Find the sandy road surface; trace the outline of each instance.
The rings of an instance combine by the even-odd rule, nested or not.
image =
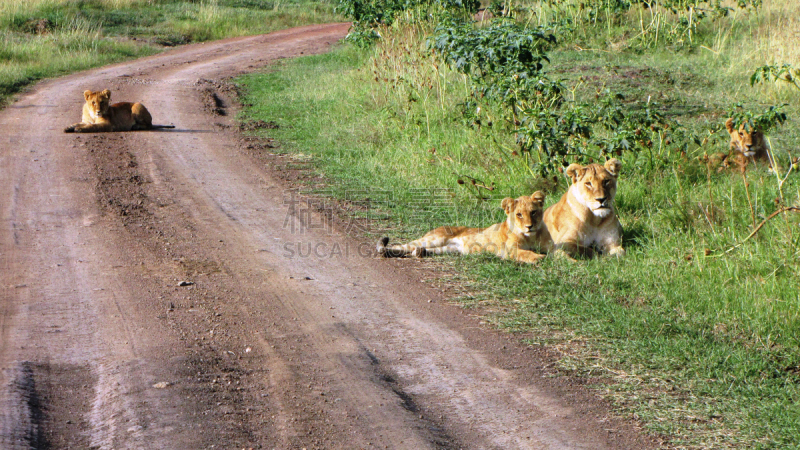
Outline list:
[[[363,255],[372,247],[325,229],[300,229],[305,216],[299,207],[292,216],[285,189],[268,168],[249,159],[232,127],[226,96],[213,81],[262,66],[277,58],[324,51],[346,33],[347,24],[333,24],[185,47],[153,57],[41,83],[0,114],[0,449],[396,448],[640,448],[651,445],[629,425],[607,418],[604,408],[583,390],[545,377],[539,353],[477,326],[476,321],[444,303],[400,261],[386,261]],[[112,100],[143,101],[158,123],[177,125],[172,131],[78,135],[61,133],[64,126],[79,120],[83,89],[113,89]],[[285,249],[310,243],[341,249],[335,257],[301,257]]]

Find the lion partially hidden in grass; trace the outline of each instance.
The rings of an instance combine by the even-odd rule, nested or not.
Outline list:
[[[88,90],[84,91],[85,102],[83,109],[82,122],[71,125],[64,130],[66,133],[75,132],[85,133],[100,132],[146,130],[158,128],[174,128],[174,126],[152,124],[152,118],[148,110],[140,103],[123,102],[110,104],[111,92],[107,89],[100,92],[95,92]]]
[[[430,231],[421,238],[404,245],[388,245],[389,237],[383,237],[377,245],[377,252],[386,257],[415,256],[423,256],[449,253],[464,254],[487,252],[493,253],[502,258],[527,263],[536,263],[545,256],[537,252],[548,252],[551,242],[548,233],[542,222],[542,213],[545,195],[540,190],[529,196],[523,196],[516,199],[506,198],[502,200],[501,205],[507,216],[507,220],[486,228],[472,228],[457,226],[443,226]]]
[[[748,158],[751,158],[757,161],[763,161],[771,164],[767,143],[762,132],[758,128],[752,129],[746,128],[745,124],[741,124],[737,130],[734,126],[734,119],[728,118],[725,124],[727,130],[731,138],[730,145],[730,149],[732,153],[739,153]]]
[[[719,152],[709,155],[704,155],[701,159],[711,169],[715,169],[719,172],[727,168],[735,168],[744,172],[751,162],[760,163],[765,163],[771,168],[775,165],[770,153],[770,149],[763,133],[759,128],[743,123],[736,128],[734,118],[728,118],[725,123],[726,129],[730,136],[729,150],[727,153]]]

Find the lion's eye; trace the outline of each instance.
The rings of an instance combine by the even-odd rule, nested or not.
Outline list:
[[[592,184],[591,182],[587,182],[585,183],[586,187],[591,188],[592,188]]]
[[[744,133],[743,132],[739,132],[739,136],[742,137],[744,136]]]
[[[516,214],[517,218],[522,218],[522,214],[520,213],[518,213]]]

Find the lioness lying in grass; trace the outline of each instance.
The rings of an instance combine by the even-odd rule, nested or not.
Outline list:
[[[403,245],[388,245],[389,237],[383,237],[377,245],[377,252],[386,257],[413,256],[421,257],[429,255],[449,253],[467,254],[481,252],[491,252],[502,258],[527,263],[535,263],[545,257],[540,252],[545,252],[550,249],[551,240],[542,221],[542,212],[545,195],[540,190],[529,196],[523,196],[516,199],[506,198],[502,200],[501,205],[507,216],[506,221],[484,228],[471,228],[459,226],[445,226],[434,229],[418,239]]]

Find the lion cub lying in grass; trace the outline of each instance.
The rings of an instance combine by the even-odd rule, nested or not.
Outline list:
[[[553,249],[561,254],[565,253],[572,257],[582,256],[591,257],[596,252],[609,255],[622,256],[626,253],[622,246],[622,229],[613,204],[616,193],[617,178],[622,164],[613,157],[603,165],[593,164],[583,166],[579,164],[570,164],[564,173],[571,178],[572,183],[568,190],[557,203],[549,207],[544,213],[543,220],[553,241]]]
[[[709,155],[704,155],[701,159],[710,168],[720,172],[728,168],[733,168],[744,172],[751,162],[756,163],[767,163],[768,167],[773,168],[774,162],[770,153],[770,148],[762,131],[758,128],[752,128],[744,123],[735,128],[734,118],[728,118],[725,123],[726,129],[730,136],[729,150],[727,153],[719,152]]]
[[[141,130],[160,128],[174,128],[174,126],[158,125],[153,125],[151,116],[147,109],[140,103],[121,102],[109,105],[111,91],[107,89],[100,92],[85,91],[84,96],[86,101],[83,108],[82,122],[74,124],[66,128],[64,132],[80,132],[84,133]]]
[[[536,251],[549,251],[551,241],[542,221],[542,212],[545,195],[540,190],[528,197],[523,196],[516,199],[506,198],[502,200],[501,206],[507,215],[507,220],[486,228],[475,228],[448,226],[439,227],[427,233],[421,238],[404,245],[388,245],[389,237],[383,237],[377,245],[377,251],[385,257],[416,256],[420,257],[428,255],[450,253],[466,254],[482,252],[491,252],[502,258],[528,263],[535,263],[545,257]]]

